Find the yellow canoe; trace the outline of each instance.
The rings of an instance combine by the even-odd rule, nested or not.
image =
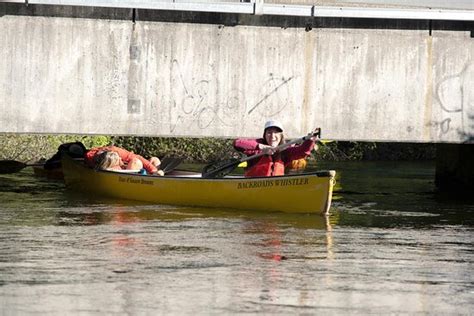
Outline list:
[[[62,163],[64,178],[67,187],[71,189],[119,199],[127,199],[161,204],[212,207],[269,211],[327,214],[331,204],[335,175],[335,171],[324,171],[302,174],[261,178],[248,178],[231,176],[220,179],[204,179],[197,173],[175,171],[164,177],[107,171],[97,171],[85,166],[80,162],[76,162],[68,157],[64,157]]]

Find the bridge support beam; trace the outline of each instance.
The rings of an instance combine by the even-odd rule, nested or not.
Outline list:
[[[470,144],[437,144],[436,157],[436,175],[435,180],[436,186],[440,192],[468,194],[474,192],[474,145]]]

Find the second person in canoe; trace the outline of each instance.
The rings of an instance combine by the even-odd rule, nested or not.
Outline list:
[[[145,169],[148,174],[152,174],[163,175],[163,171],[159,170],[161,163],[157,157],[153,157],[149,160],[139,155],[133,153],[122,148],[114,146],[107,146],[103,147],[96,147],[89,150],[85,155],[85,162],[91,167],[104,170],[134,170],[138,171],[141,169]]]
[[[265,152],[267,155],[251,160],[249,160],[245,169],[245,177],[252,177],[279,176],[285,174],[285,167],[288,167],[293,161],[305,158],[310,155],[312,150],[318,147],[315,145],[316,137],[310,139],[305,141],[300,145],[292,146],[281,152],[276,151],[276,147],[285,143],[285,138],[283,133],[284,129],[281,123],[275,120],[270,120],[265,123],[264,128],[263,137],[256,139],[247,139],[243,138],[234,140],[234,148],[248,156],[250,156]]]

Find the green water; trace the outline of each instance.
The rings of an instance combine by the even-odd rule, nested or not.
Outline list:
[[[35,178],[28,169],[17,175],[0,176],[0,314],[78,314],[82,315],[123,314],[347,314],[471,314],[474,309],[474,219],[474,204],[469,201],[459,201],[454,197],[440,197],[434,193],[434,166],[430,163],[360,163],[319,164],[321,168],[338,170],[338,179],[331,215],[327,218],[304,214],[296,215],[215,209],[189,208],[94,199],[68,192],[61,183]]]

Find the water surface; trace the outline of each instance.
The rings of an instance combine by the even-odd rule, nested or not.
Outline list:
[[[434,194],[434,166],[430,163],[363,163],[320,164],[322,168],[334,168],[339,172],[338,185],[330,217],[216,209],[176,207],[92,198],[66,191],[61,183],[35,178],[29,169],[15,175],[0,175],[0,314],[7,315],[39,313],[96,315],[103,314],[297,314],[471,314],[474,309],[474,238],[473,203]]]

